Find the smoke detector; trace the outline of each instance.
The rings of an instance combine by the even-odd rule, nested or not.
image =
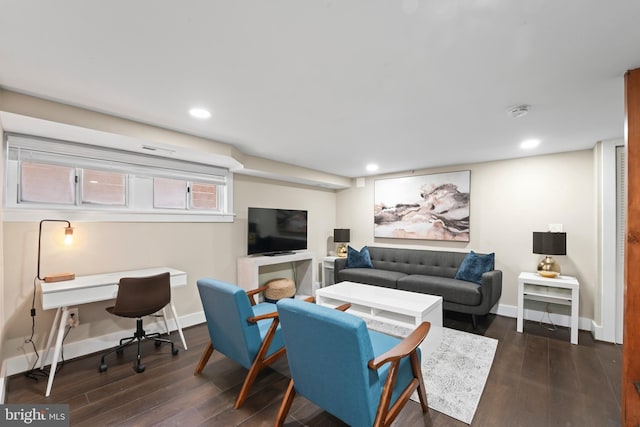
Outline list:
[[[511,107],[507,110],[507,115],[513,118],[518,118],[523,116],[529,113],[530,109],[529,105],[522,104],[524,105],[519,105]]]

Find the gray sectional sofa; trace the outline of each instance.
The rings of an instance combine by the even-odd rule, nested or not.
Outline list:
[[[499,269],[482,273],[481,284],[454,278],[467,253],[380,247],[368,247],[373,268],[347,268],[347,258],[339,258],[335,260],[334,271],[335,282],[348,281],[434,295],[443,296],[443,309],[458,312],[472,314],[473,328],[477,326],[476,315],[486,315],[499,300],[502,289],[502,273]]]

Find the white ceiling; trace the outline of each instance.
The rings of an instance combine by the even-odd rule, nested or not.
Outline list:
[[[366,163],[377,162],[382,173],[592,148],[597,141],[623,137],[624,113],[623,72],[640,66],[640,1],[622,0],[428,0],[336,0],[172,1],[0,0],[0,87],[217,140],[233,145],[245,153],[349,177],[364,176]],[[531,113],[516,120],[506,115],[507,108],[519,104],[531,104]],[[213,116],[204,122],[191,118],[186,111],[195,105],[212,110]],[[518,144],[529,137],[541,140],[539,148],[525,153]]]

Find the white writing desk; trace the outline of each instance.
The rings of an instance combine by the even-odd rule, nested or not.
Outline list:
[[[58,308],[47,340],[46,351],[41,361],[41,369],[48,357],[56,329],[57,335],[45,396],[49,396],[52,386],[69,315],[69,307],[90,303],[115,299],[117,295],[119,280],[124,277],[141,277],[154,275],[166,272],[170,273],[171,287],[186,286],[187,282],[186,272],[166,267],[155,267],[146,269],[116,272],[102,274],[77,277],[73,280],[57,282],[41,282],[42,309],[49,309]],[[170,305],[174,320],[185,350],[187,346],[172,299]],[[166,313],[163,307],[163,313],[166,327]]]

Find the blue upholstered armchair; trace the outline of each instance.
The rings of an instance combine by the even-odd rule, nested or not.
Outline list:
[[[430,324],[425,322],[418,326],[411,335],[403,340],[377,332],[368,330],[364,320],[344,312],[296,300],[281,300],[277,304],[292,379],[284,396],[275,425],[282,426],[290,409],[294,396],[298,393],[351,426],[386,426],[392,423],[412,394],[417,388],[423,412],[428,412],[427,399],[420,367],[420,352],[418,347],[429,331]]]
[[[285,354],[275,303],[267,303],[255,304],[254,295],[266,289],[260,288],[246,292],[238,286],[212,279],[207,278],[196,281],[203,306],[211,341],[205,349],[195,370],[194,375],[200,374],[215,349],[249,370],[234,406],[237,409],[243,404],[254,381],[261,370]]]

